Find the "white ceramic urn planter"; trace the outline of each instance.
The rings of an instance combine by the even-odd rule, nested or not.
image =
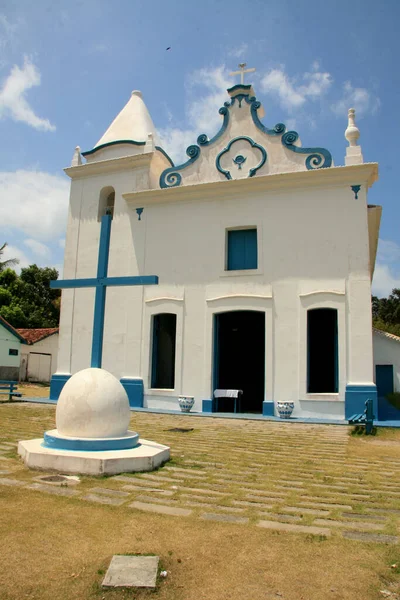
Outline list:
[[[182,412],[190,412],[193,406],[195,401],[193,396],[178,396],[178,400],[180,408]]]
[[[278,400],[277,405],[277,406],[279,417],[283,419],[287,419],[291,417],[294,407],[294,402],[287,401],[283,401],[279,402]]]

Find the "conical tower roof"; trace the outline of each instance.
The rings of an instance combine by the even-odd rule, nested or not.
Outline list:
[[[148,134],[151,133],[155,136],[155,128],[153,122],[146,106],[143,100],[141,92],[136,90],[132,92],[130,99],[114,120],[95,146],[95,148],[102,145],[125,140],[140,142],[146,142],[148,138]]]

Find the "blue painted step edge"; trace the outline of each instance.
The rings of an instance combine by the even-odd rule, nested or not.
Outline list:
[[[71,376],[71,374],[55,374],[51,376],[50,389],[50,399],[57,401],[62,390],[65,384]]]
[[[135,408],[142,408],[144,401],[144,389],[143,380],[140,378],[132,378],[124,377],[120,379],[120,381],[124,388],[128,396],[129,402],[130,407]]]
[[[264,401],[263,404],[263,416],[274,416],[275,413],[274,408],[274,402],[272,401]]]
[[[377,390],[375,385],[347,385],[345,393],[345,418],[348,419],[355,414],[363,413],[365,409],[365,403],[368,399],[372,399],[373,403],[373,413],[376,420],[378,416],[377,395]]]

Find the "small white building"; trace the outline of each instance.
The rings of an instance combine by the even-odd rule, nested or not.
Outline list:
[[[400,392],[400,337],[374,328],[373,330],[374,362],[375,382],[377,387],[378,403],[378,411],[377,413],[379,420],[400,420],[400,410],[389,403],[386,396],[393,392]]]
[[[58,332],[58,328],[41,328],[37,329],[17,329],[18,332],[24,339],[27,344],[21,347],[21,359],[19,376],[20,381],[41,382],[50,382],[51,377],[56,370],[59,338]]]
[[[0,316],[0,380],[9,381],[18,381],[19,376],[20,358],[21,348],[24,348],[25,340],[4,318]]]
[[[177,408],[178,395],[195,396],[194,411],[215,411],[214,389],[243,389],[240,411],[276,415],[276,401],[294,401],[294,416],[342,419],[363,410],[366,398],[376,399],[371,321],[371,282],[375,263],[381,207],[368,205],[368,190],[378,178],[378,164],[364,163],[352,109],[345,134],[349,144],[343,166],[335,166],[329,151],[322,147],[303,147],[297,132],[287,131],[285,125],[267,126],[261,119],[265,113],[250,84],[230,87],[225,105],[220,108],[221,129],[211,137],[202,133],[187,151],[187,161],[176,166],[155,140],[155,129],[140,92],[135,93],[92,150],[81,153],[77,147],[71,166],[65,170],[72,181],[65,255],[61,315],[58,366],[51,383],[51,398],[57,398],[66,380],[74,373],[89,366],[102,366],[121,380],[133,406]],[[233,403],[219,402],[219,410],[233,411]]]

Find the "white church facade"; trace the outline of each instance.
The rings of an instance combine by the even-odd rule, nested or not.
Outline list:
[[[121,379],[133,407],[178,409],[178,395],[194,396],[194,411],[234,411],[230,398],[217,403],[214,398],[215,389],[243,389],[239,410],[245,413],[276,414],[276,401],[294,401],[294,416],[341,419],[363,410],[366,398],[376,401],[371,320],[371,287],[382,208],[368,205],[367,193],[379,175],[377,163],[363,163],[353,111],[349,112],[345,166],[334,166],[329,150],[302,146],[298,135],[280,123],[270,128],[263,121],[263,109],[250,85],[238,84],[229,89],[226,103],[220,108],[221,128],[212,138],[202,133],[187,151],[187,161],[176,166],[156,141],[155,129],[140,92],[133,92],[129,101],[93,149],[81,154],[78,147],[66,174],[72,179],[65,255],[62,300],[58,366],[51,383],[51,398],[56,399],[71,374],[90,366],[102,367]]]

